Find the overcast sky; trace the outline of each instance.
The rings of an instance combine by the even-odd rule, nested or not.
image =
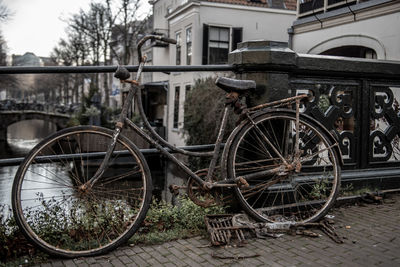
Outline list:
[[[8,54],[23,54],[26,52],[32,52],[39,56],[48,56],[52,50],[56,45],[61,37],[65,37],[66,22],[61,20],[68,18],[73,14],[78,12],[82,8],[86,10],[91,0],[3,0],[3,2],[14,14],[10,20],[1,24],[1,29],[8,46]],[[142,4],[142,9],[148,12],[150,7],[146,0]]]

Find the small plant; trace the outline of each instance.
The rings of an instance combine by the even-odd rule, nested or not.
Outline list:
[[[25,238],[20,231],[12,215],[11,209],[8,205],[0,205],[0,266],[3,266],[6,261],[10,260],[17,259],[22,256],[25,256],[24,260],[20,259],[18,260],[11,265],[17,265],[28,262],[32,261],[31,256],[37,253],[35,249]]]
[[[67,125],[69,127],[77,126],[81,124],[79,119],[78,117],[74,115],[74,116],[71,117],[68,122]]]
[[[311,191],[309,194],[310,198],[313,199],[320,199],[327,198],[330,193],[329,183],[327,179],[319,179],[321,180],[317,180],[313,186]]]
[[[352,195],[353,190],[354,192],[354,187],[352,183],[350,183],[346,184],[347,185],[341,187],[340,191],[340,195],[344,196],[351,195]]]
[[[324,114],[327,111],[330,106],[330,101],[328,95],[322,94],[321,94],[319,99],[318,106]]]
[[[355,188],[353,184],[349,183],[351,184],[346,184],[346,186],[342,187],[341,192],[340,191],[341,196],[354,196],[363,195],[367,193],[376,192],[379,190],[377,187],[364,186],[362,187]]]
[[[146,218],[142,225],[139,229],[138,233],[131,238],[130,242],[134,244],[140,243],[153,244],[175,239],[184,238],[205,233],[205,229],[204,216],[208,214],[217,214],[226,212],[224,207],[216,206],[205,208],[198,206],[185,196],[179,198],[179,205],[174,206],[171,204],[164,201],[158,201],[153,200]]]

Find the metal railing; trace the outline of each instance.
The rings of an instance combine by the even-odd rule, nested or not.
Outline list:
[[[393,114],[397,114],[395,109],[387,103],[398,94],[400,86],[400,62],[344,58],[339,58],[299,54],[285,48],[268,50],[268,47],[256,42],[249,42],[248,47],[242,46],[230,55],[241,53],[236,59],[230,60],[231,64],[221,65],[163,66],[148,66],[144,67],[144,72],[191,72],[195,71],[216,72],[222,72],[231,71],[237,74],[245,74],[244,79],[258,79],[260,72],[270,75],[279,74],[288,74],[279,76],[280,85],[284,85],[281,91],[275,90],[277,95],[282,97],[283,90],[289,91],[293,94],[306,91],[315,97],[315,100],[304,109],[306,113],[314,117],[337,135],[340,146],[345,157],[344,176],[352,180],[356,177],[368,179],[379,177],[390,177],[399,176],[400,148],[397,143],[399,134],[394,131],[400,127],[400,119],[396,119]],[[79,66],[65,67],[55,66],[53,67],[0,67],[0,74],[55,73],[110,73],[116,70],[118,66]],[[352,128],[338,130],[336,123],[340,117],[344,119]],[[0,160],[0,166],[15,165],[23,159],[12,159]],[[273,62],[253,62],[267,57],[257,56],[256,53],[270,53]],[[142,152],[147,155],[158,153],[155,149],[147,149]],[[133,72],[137,70],[138,66],[127,66],[128,70]],[[257,80],[258,85],[264,89],[271,85],[260,84]],[[388,132],[378,127],[385,124]],[[195,146],[187,148],[196,151],[199,147]],[[374,123],[374,130],[370,127]]]
[[[205,65],[173,66],[145,66],[142,72],[193,72],[197,71],[212,72],[220,71],[222,72],[231,71],[235,73],[254,72],[261,72],[282,73],[296,75],[328,76],[333,77],[371,78],[387,78],[400,80],[400,77],[390,74],[390,63],[380,61],[381,69],[368,71],[368,62],[358,62],[359,70],[354,70],[348,69],[344,70],[336,69],[324,69],[319,66],[310,65],[306,66],[302,65],[296,66],[285,64],[267,64],[263,65],[243,64]],[[0,67],[0,74],[36,74],[77,73],[114,73],[119,66],[49,66],[47,67]],[[124,66],[131,72],[137,71],[138,67],[137,65]],[[312,60],[312,56],[308,58],[308,55],[298,54],[307,60]]]
[[[65,159],[78,159],[83,156],[89,159],[95,159],[102,158],[107,152],[91,152],[89,153],[80,153],[60,155],[46,156],[40,156],[35,159],[35,163],[44,163],[50,161],[56,162],[61,161]],[[205,144],[207,145],[202,145],[182,146],[177,148],[193,152],[212,151],[216,145],[212,144]],[[0,159],[0,167],[5,166],[16,166],[22,163],[25,157],[18,157],[16,158]],[[153,155],[158,155],[161,153],[157,149],[153,148],[146,149],[140,149],[141,153],[142,153],[146,156]],[[117,155],[130,155],[130,151],[126,150],[121,151],[115,151],[114,154]],[[176,153],[176,152],[168,148],[164,148],[170,153]]]
[[[21,67],[0,67],[0,74],[28,74],[59,73],[111,73],[117,70],[118,66],[54,66],[34,67],[25,66]],[[189,66],[145,66],[143,69],[144,72],[183,72],[206,71],[234,71],[235,67],[231,65],[191,65]],[[130,65],[125,67],[131,72],[135,72],[139,69],[137,65]]]

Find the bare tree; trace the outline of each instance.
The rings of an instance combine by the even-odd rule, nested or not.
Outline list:
[[[47,104],[53,104],[57,102],[57,95],[58,97],[57,91],[63,83],[65,74],[36,74],[35,77],[33,88],[37,95],[42,94],[43,94]]]
[[[17,88],[19,85],[17,77],[14,75],[5,74],[7,75],[0,75],[0,89],[5,89],[9,92],[16,92],[13,89]],[[6,60],[7,46],[6,42],[3,37],[2,33],[0,31],[0,65],[2,66],[6,66],[7,64]],[[0,0],[0,22],[3,22],[9,19],[12,15],[12,13],[8,8],[3,2],[3,0]]]
[[[110,0],[106,0],[104,4],[97,3],[91,5],[91,10],[94,18],[92,26],[96,28],[96,31],[100,40],[100,49],[102,50],[103,62],[104,65],[108,65],[110,62],[110,42],[112,33],[112,29],[115,22],[117,16],[113,14]],[[103,79],[103,85],[105,96],[105,102],[108,107],[109,104],[109,98],[110,92],[108,80],[108,74],[104,74]]]
[[[140,6],[140,0],[120,0],[119,12],[115,27],[114,28],[114,33],[118,41],[122,48],[121,53],[114,52],[114,56],[116,56],[120,64],[127,65],[133,62],[134,51],[135,45],[140,35],[144,33],[145,29],[145,20],[138,20],[138,10]]]
[[[143,32],[143,22],[137,19],[138,10],[141,0],[98,0],[92,2],[87,11],[81,9],[78,13],[74,14],[68,21],[68,39],[61,41],[55,52],[59,58],[63,65],[83,65],[88,63],[92,65],[106,65],[110,64],[112,58],[116,58],[119,64],[127,65],[132,63],[134,44],[136,43],[138,35]],[[104,90],[104,99],[107,106],[109,105],[110,92],[109,83],[109,74],[104,74],[102,87]],[[92,85],[95,89],[100,87],[99,80],[99,75],[97,72],[92,79]],[[76,95],[77,90],[73,89]]]
[[[10,18],[13,14],[11,10],[3,3],[3,0],[0,0],[0,21],[4,21],[10,19]]]
[[[60,39],[58,46],[54,48],[52,54],[51,52],[51,57],[57,66],[58,65],[70,66],[74,64],[75,56],[71,47],[70,42],[63,39]],[[57,80],[58,82],[56,87],[58,88],[58,97],[64,96],[64,99],[58,99],[66,104],[73,98],[70,96],[70,82],[71,74],[63,74],[61,75],[57,75]]]
[[[84,36],[86,40],[86,46],[90,48],[88,51],[93,65],[101,65],[101,58],[103,58],[103,64],[107,64],[108,58],[108,42],[110,34],[108,19],[110,17],[107,6],[99,3],[92,3],[88,12],[82,10],[77,14],[74,15],[70,21],[69,26],[71,30]],[[105,76],[105,81],[103,85],[106,99],[105,100],[107,105],[109,102],[109,90],[107,76]],[[99,88],[99,74],[96,73],[94,81],[96,88]]]

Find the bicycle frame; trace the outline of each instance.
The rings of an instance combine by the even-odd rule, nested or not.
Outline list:
[[[193,152],[177,148],[173,146],[155,132],[148,121],[143,108],[141,93],[142,88],[138,82],[146,62],[146,57],[141,56],[140,49],[146,40],[156,37],[152,36],[147,36],[140,41],[138,45],[139,57],[139,65],[135,80],[126,80],[120,81],[131,84],[128,94],[126,98],[119,118],[114,131],[112,142],[109,146],[104,159],[94,176],[89,180],[85,186],[91,186],[99,180],[106,169],[110,157],[113,152],[119,135],[125,125],[129,127],[150,144],[154,146],[158,151],[180,167],[185,173],[206,189],[210,189],[214,187],[227,187],[238,186],[238,183],[247,179],[254,178],[254,173],[248,177],[245,176],[234,179],[227,179],[226,172],[222,171],[222,181],[215,182],[212,178],[213,173],[217,167],[216,164],[219,156],[227,121],[229,110],[231,109],[230,105],[226,105],[222,115],[220,127],[213,152]],[[166,148],[170,149],[173,152],[189,156],[204,157],[202,156],[212,157],[205,181],[194,172],[169,152]],[[252,122],[250,114],[262,109],[268,108],[272,106],[277,106],[296,101],[297,123],[299,118],[299,106],[300,100],[308,96],[301,95],[276,101],[250,108],[246,110],[247,119]],[[150,136],[131,120],[127,117],[128,111],[131,105],[134,98],[145,127],[150,132]],[[296,166],[292,166],[283,159],[287,169],[291,170],[296,168]],[[282,171],[282,168],[278,168],[271,170],[267,172],[275,172]],[[265,175],[265,171],[259,173],[260,176]],[[296,155],[300,154],[297,150]],[[295,141],[298,142],[298,136]]]
[[[144,113],[143,107],[141,101],[141,88],[135,88],[137,93],[136,98],[141,118],[143,119],[145,128],[151,133],[151,136],[145,132],[128,118],[125,118],[124,122],[133,130],[150,144],[152,145],[170,160],[176,164],[187,174],[197,182],[203,186],[210,188],[212,187],[212,181],[211,176],[216,168],[216,164],[222,142],[222,138],[224,133],[228,114],[229,107],[226,107],[223,114],[222,121],[220,129],[216,143],[213,152],[192,152],[177,148],[171,145],[156,133],[151,127]],[[207,178],[205,181],[202,179],[189,168],[179,160],[164,147],[160,143],[164,144],[168,148],[172,151],[182,154],[192,156],[207,156],[212,158],[208,171]]]
[[[192,152],[177,148],[171,145],[154,131],[148,121],[143,109],[141,93],[142,87],[136,82],[140,77],[147,58],[143,58],[139,65],[135,81],[124,81],[131,84],[128,94],[123,105],[123,107],[115,128],[112,141],[108,148],[104,159],[94,176],[88,181],[88,185],[92,185],[100,179],[105,170],[111,155],[113,152],[119,135],[125,125],[129,127],[150,144],[154,146],[162,154],[180,167],[188,175],[201,185],[210,189],[213,187],[211,177],[216,168],[216,164],[220,150],[227,120],[229,106],[225,107],[223,114],[220,128],[213,152]],[[189,168],[181,162],[164,147],[168,147],[171,151],[182,154],[192,156],[212,156],[212,159],[209,168],[206,181],[202,179]],[[135,100],[141,117],[144,123],[145,128],[149,131],[151,135],[148,134],[127,117],[128,111],[132,103],[133,98]]]

